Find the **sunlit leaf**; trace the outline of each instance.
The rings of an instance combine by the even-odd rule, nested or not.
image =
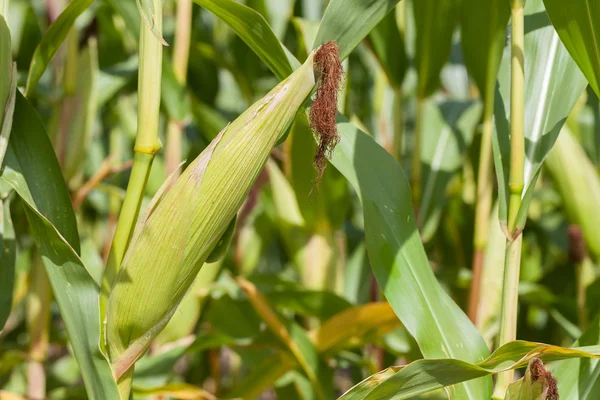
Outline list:
[[[26,205],[26,213],[34,238],[42,256],[50,283],[62,317],[90,399],[120,399],[117,387],[112,375],[110,365],[100,349],[99,287],[83,264],[77,253],[79,249],[79,240],[75,218],[68,193],[52,146],[40,119],[24,97],[18,92],[13,129],[7,155],[7,163],[2,179],[11,185]]]
[[[584,90],[587,83],[576,64],[560,41],[546,14],[541,0],[526,1],[525,14],[525,149],[524,184],[523,197],[517,220],[517,228],[523,228],[525,224],[529,205],[541,166],[548,153],[554,144],[564,122]],[[493,137],[494,159],[498,181],[500,212],[500,219],[504,225],[507,221],[508,187],[510,160],[510,138],[509,121],[510,99],[510,46],[506,46],[499,71],[495,105],[495,133]]]
[[[549,16],[561,40],[582,71],[597,95],[600,96],[600,2],[593,0],[572,0],[567,3],[559,0],[543,0]]]
[[[331,40],[337,42],[340,53],[340,59],[344,60],[354,49],[400,0],[331,0],[321,21],[319,30],[312,48],[315,48]]]
[[[476,364],[464,362],[454,359],[418,360],[405,367],[392,367],[368,378],[354,387],[338,400],[387,400],[395,400],[408,399],[414,396],[459,383],[509,370],[524,367],[531,359],[538,358],[544,361],[560,360],[575,358],[600,358],[600,346],[595,346],[576,348],[571,349],[537,343],[521,341],[515,341],[506,344],[497,350],[484,361]]]
[[[473,362],[480,362],[489,354],[485,342],[460,308],[455,304],[438,283],[429,265],[416,225],[409,185],[400,167],[386,151],[369,137],[340,116],[337,123],[341,139],[333,154],[332,163],[349,181],[358,193],[363,204],[367,250],[375,276],[386,297],[403,324],[419,344],[420,350],[426,358],[441,358],[448,357]],[[486,378],[453,387],[450,391],[456,396],[473,399],[488,398],[491,394],[491,380]],[[370,160],[379,160],[375,164]],[[467,347],[462,343],[471,343]]]
[[[275,35],[262,15],[248,7],[231,0],[195,0],[193,1],[212,12],[229,25],[240,37],[261,59],[274,73],[280,79],[284,79],[293,71],[284,49]]]

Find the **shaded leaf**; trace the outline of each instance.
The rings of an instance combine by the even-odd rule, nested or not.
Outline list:
[[[490,95],[493,101],[494,86],[504,47],[507,27],[510,15],[510,7],[508,2],[504,0],[491,0],[487,1],[473,0],[463,0],[460,25],[461,31],[461,41],[464,57],[464,62],[470,74],[480,91],[482,99],[487,100]]]
[[[598,398],[600,394],[600,363],[599,359],[585,358],[574,359],[561,361],[550,364],[550,369],[553,375],[557,379],[559,394],[562,399],[590,400]],[[575,342],[574,346],[596,346],[600,345],[600,319],[596,318],[590,325],[590,328]]]
[[[448,184],[455,174],[461,167],[464,155],[471,145],[475,129],[480,117],[482,108],[479,103],[450,101],[436,104],[428,101],[423,104],[423,142],[435,144],[430,146],[421,146],[422,179],[421,186],[423,191],[418,219],[423,242],[428,241],[436,231],[441,215],[442,207],[446,201],[445,190]]]
[[[92,4],[93,0],[73,0],[49,28],[42,38],[34,53],[29,69],[27,81],[26,96],[28,97],[32,95],[36,85],[46,69],[50,62],[56,54],[65,40],[74,23],[78,16],[82,13]]]
[[[7,319],[11,311],[13,295],[13,288],[15,277],[16,246],[15,235],[10,213],[10,202],[7,200],[0,200],[0,206],[2,207],[0,225],[0,252],[1,250],[0,259],[0,331],[2,330]]]
[[[460,9],[456,0],[417,0],[413,5],[416,29],[415,62],[418,78],[417,96],[421,98],[429,97],[439,86],[440,82],[439,78],[442,68],[450,57],[453,33],[457,23]]]
[[[280,80],[285,79],[292,72],[292,68],[283,47],[275,35],[262,15],[250,8],[231,0],[195,0],[193,1],[212,12],[230,26],[240,37],[260,58]]]
[[[396,22],[396,16],[394,12],[389,12],[369,34],[368,39],[373,51],[392,86],[397,89],[401,87],[407,70],[409,65],[404,43],[404,38],[399,29]]]

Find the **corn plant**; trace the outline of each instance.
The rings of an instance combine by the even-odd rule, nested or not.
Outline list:
[[[599,396],[600,323],[598,213],[600,198],[600,3],[595,0],[459,0],[242,0],[0,0],[0,399],[439,399],[592,399]]]

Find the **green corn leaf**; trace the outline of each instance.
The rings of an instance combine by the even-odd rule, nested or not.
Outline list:
[[[423,191],[418,220],[423,241],[425,242],[431,239],[437,229],[445,199],[444,191],[457,170],[461,167],[464,154],[470,147],[473,137],[473,133],[480,117],[482,108],[480,103],[450,101],[436,104],[427,100],[423,106],[423,142],[436,144],[432,146],[425,146],[421,147],[422,177],[421,187]]]
[[[545,164],[547,169],[554,181],[563,201],[569,222],[578,225],[581,229],[588,248],[595,257],[600,257],[600,214],[597,207],[598,199],[600,199],[600,178],[595,168],[569,129],[564,126],[556,142],[556,146],[551,150]]]
[[[39,80],[48,66],[50,62],[56,54],[67,37],[78,16],[80,15],[92,4],[93,0],[73,0],[64,11],[49,28],[45,34],[36,49],[31,62],[27,79],[26,96],[31,96]]]
[[[172,383],[156,387],[146,388],[133,387],[133,393],[137,396],[143,397],[160,396],[166,396],[179,399],[193,399],[212,400],[216,400],[217,398],[205,390],[195,385],[183,383]]]
[[[415,64],[418,76],[417,94],[419,98],[425,98],[432,94],[439,86],[440,82],[439,76],[442,68],[449,58],[452,46],[452,36],[458,20],[460,5],[457,0],[417,0],[413,5],[416,28],[416,45]]]
[[[340,59],[344,60],[369,33],[396,5],[401,0],[331,0],[321,21],[318,33],[313,46],[315,48],[331,40],[337,42],[340,54]]]
[[[194,2],[210,11],[229,25],[240,37],[260,58],[280,80],[284,79],[293,72],[286,52],[262,15],[250,8],[231,0],[194,0]]]
[[[413,210],[409,185],[400,167],[386,151],[369,137],[340,116],[337,123],[341,139],[333,153],[332,164],[348,179],[359,195],[364,210],[365,230],[367,250],[375,276],[386,297],[403,324],[418,342],[421,351],[426,358],[442,358],[449,357],[470,362],[480,362],[489,354],[485,342],[460,308],[455,304],[438,283],[429,265],[417,228]],[[491,397],[491,379],[485,378],[452,387],[451,393],[459,398],[478,399]]]
[[[3,16],[0,14],[0,166],[2,165],[8,144],[12,125],[17,83],[16,65],[12,60],[12,53],[11,34],[8,26]]]
[[[528,0],[525,9],[525,151],[524,184],[523,197],[517,220],[517,228],[522,230],[526,221],[528,208],[541,167],[544,160],[554,144],[562,126],[584,90],[587,82],[575,63],[560,41],[546,14],[541,0]],[[510,138],[509,121],[510,99],[510,46],[506,46],[499,71],[495,105],[495,132],[493,136],[494,161],[498,180],[499,202],[499,214],[502,225],[506,225],[507,217],[508,185],[510,162]]]
[[[354,339],[361,338],[370,333],[376,332],[382,328],[389,329],[398,326],[399,322],[394,312],[388,303],[370,303],[347,309],[328,319],[320,328],[311,331],[308,335],[319,353],[323,355],[337,354],[341,349],[350,348],[349,344]],[[266,359],[256,367],[256,372],[252,372],[242,380],[230,394],[230,397],[243,397],[254,398],[272,385],[287,372],[296,367],[294,360],[291,356],[283,352],[279,352]],[[383,333],[388,333],[385,329]]]
[[[92,130],[97,111],[97,84],[98,62],[97,45],[95,39],[91,39],[86,47],[81,51],[77,65],[77,83],[74,95],[64,99],[67,103],[62,107],[69,107],[72,113],[68,122],[68,145],[65,144],[66,153],[64,167],[64,172],[65,178],[68,182],[82,170],[82,165],[88,153],[90,146],[93,132]]]
[[[502,56],[510,13],[509,2],[504,0],[491,0],[487,1],[471,0],[463,0],[460,24],[461,32],[461,41],[464,57],[464,61],[470,75],[475,82],[481,93],[481,98],[486,100],[491,96],[492,100],[498,70]]]
[[[409,65],[404,43],[404,38],[397,25],[395,12],[389,12],[369,34],[368,39],[373,51],[392,86],[396,89],[400,89]]]
[[[572,0],[568,2],[557,0],[543,0],[549,16],[561,40],[584,74],[596,94],[600,97],[600,3],[595,0]]]
[[[291,160],[287,167],[286,173],[289,178],[289,183],[295,194],[300,213],[308,232],[313,233],[327,229],[336,229],[343,224],[350,207],[348,197],[349,193],[347,183],[343,176],[332,167],[325,170],[320,186],[317,191],[314,182],[317,174],[312,165],[317,146],[314,140],[312,131],[306,118],[302,117],[295,120],[286,145],[291,156]]]
[[[332,397],[332,389],[325,379],[320,379],[326,367],[320,359],[316,348],[314,344],[309,338],[304,330],[296,323],[284,324],[281,319],[254,285],[250,282],[238,279],[238,283],[248,298],[257,313],[265,322],[268,327],[274,334],[285,348],[295,360],[309,379],[316,393],[318,399],[324,400]]]
[[[292,22],[297,32],[298,36],[298,40],[300,49],[301,59],[305,58],[309,54],[316,37],[319,27],[319,21],[314,21],[308,20],[301,18],[293,18]]]
[[[550,364],[549,368],[553,375],[557,379],[559,394],[562,399],[585,400],[597,399],[600,395],[600,381],[598,378],[600,375],[600,360],[588,358],[577,358],[568,360],[554,362]],[[594,320],[589,327],[574,344],[574,346],[593,346],[597,347],[600,343],[600,317]]]
[[[10,209],[10,200],[0,200],[1,211],[0,232],[0,326],[0,331],[2,330],[11,311],[13,295],[13,288],[15,277],[16,245],[15,234],[11,218]]]
[[[79,240],[75,218],[66,186],[51,144],[40,119],[24,97],[18,91],[15,111],[13,129],[6,159],[6,167],[2,176],[3,180],[11,185],[24,202],[27,217],[35,240],[40,249],[50,283],[61,314],[90,399],[119,399],[116,383],[112,376],[110,365],[100,349],[99,287],[85,267],[78,255],[79,247]]]
[[[417,230],[408,183],[400,167],[384,149],[342,117],[337,124],[342,139],[333,153],[332,163],[355,188],[361,198],[365,215],[365,224],[368,253],[379,283],[401,321],[418,342],[424,357],[431,358],[451,357],[475,362],[483,360],[489,353],[484,341],[467,317],[442,289],[431,270]],[[455,386],[451,393],[465,398],[478,399],[491,397],[491,380],[487,378]],[[376,168],[370,160],[378,160]],[[406,304],[411,304],[411,309],[406,308]],[[463,346],[467,341],[471,346]]]
[[[538,343],[522,341],[514,341],[502,346],[484,361],[475,364],[453,359],[421,360],[415,361],[405,367],[391,367],[366,379],[344,394],[339,400],[395,400],[408,399],[415,396],[463,382],[509,370],[524,367],[531,359],[538,358],[545,361],[585,358],[597,360],[600,356],[600,346],[593,346],[574,348],[566,348]],[[478,399],[490,398],[490,395],[477,397]],[[564,397],[570,399],[575,397]]]

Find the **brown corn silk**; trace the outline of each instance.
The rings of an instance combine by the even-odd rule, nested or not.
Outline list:
[[[317,152],[314,159],[314,166],[318,173],[316,184],[320,182],[333,150],[339,141],[339,135],[337,129],[336,122],[338,98],[343,72],[339,57],[339,49],[335,41],[329,41],[321,46],[317,51],[314,57],[314,67],[316,72],[319,77],[317,82],[316,97],[311,107],[309,116],[311,128],[314,132],[318,141],[318,145]]]

